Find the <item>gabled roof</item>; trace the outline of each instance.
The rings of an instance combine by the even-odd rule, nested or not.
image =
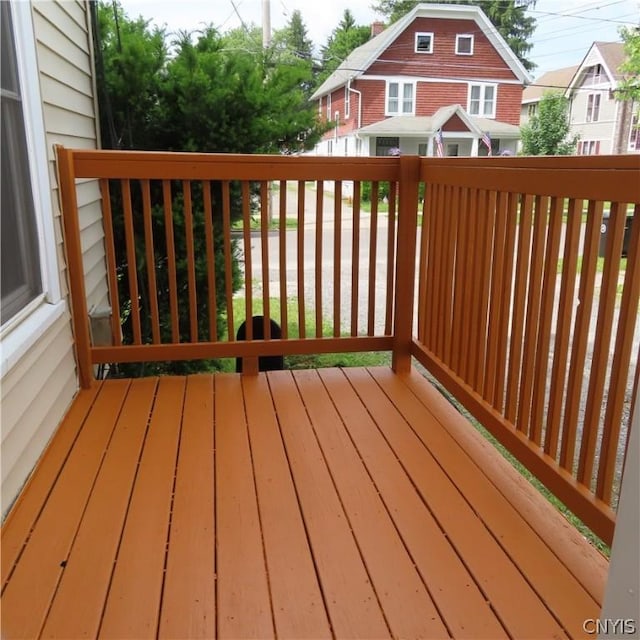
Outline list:
[[[594,41],[585,56],[567,89],[566,93],[570,93],[572,89],[579,85],[582,80],[587,69],[597,64],[601,64],[607,75],[612,89],[616,89],[618,82],[622,77],[619,68],[625,59],[624,46],[622,42],[606,42]]]
[[[456,104],[440,108],[433,116],[393,116],[359,129],[358,134],[364,136],[387,136],[422,137],[433,135],[437,130],[442,128],[453,116],[457,116],[467,127],[469,131],[479,136],[486,131],[491,137],[510,138],[520,138],[520,127],[491,119],[470,116],[461,105]]]
[[[533,85],[525,88],[523,92],[522,103],[524,104],[538,102],[542,97],[545,92],[555,90],[564,92],[570,84],[572,79],[578,68],[577,64],[572,66],[550,71],[542,75],[534,81]]]
[[[518,79],[524,83],[530,83],[532,79],[520,61],[497,30],[479,7],[468,5],[430,4],[423,3],[417,5],[400,19],[376,36],[353,51],[313,94],[310,99],[316,99],[346,84],[348,80],[356,78],[364,73],[375,61],[405,30],[416,18],[441,18],[465,20],[474,20],[484,34]]]

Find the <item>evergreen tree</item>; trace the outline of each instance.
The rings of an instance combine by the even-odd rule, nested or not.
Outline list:
[[[317,78],[319,84],[331,74],[352,51],[366,42],[370,37],[370,26],[357,26],[354,17],[350,10],[346,9],[340,22],[330,35],[325,46],[321,48],[322,62],[322,71]]]
[[[578,135],[570,136],[570,126],[568,108],[568,100],[558,91],[549,91],[544,94],[539,103],[537,112],[530,119],[528,123],[521,127],[521,135],[524,155],[569,155],[574,153],[579,137]]]
[[[535,18],[526,15],[526,9],[535,5],[536,0],[442,0],[442,4],[470,4],[480,7],[500,33],[527,70],[531,70],[536,66],[526,57],[532,46],[530,39],[535,30],[536,24]],[[377,12],[393,23],[406,14],[418,4],[421,0],[379,0],[371,6]]]

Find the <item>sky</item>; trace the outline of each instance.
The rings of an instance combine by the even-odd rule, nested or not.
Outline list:
[[[537,27],[533,39],[534,45],[528,57],[538,65],[532,73],[534,78],[549,70],[580,64],[593,41],[619,41],[618,29],[623,25],[638,26],[640,22],[640,0],[538,0],[530,14],[537,18]],[[120,0],[128,16],[133,19],[141,15],[159,26],[166,26],[169,31],[194,30],[209,22],[222,31],[245,25],[261,25],[264,0]],[[271,25],[273,29],[282,28],[296,9],[300,11],[309,36],[318,50],[325,42],[342,17],[346,4],[354,15],[357,24],[369,24],[382,18],[370,8],[373,0],[350,0],[348,4],[341,0],[270,0]]]

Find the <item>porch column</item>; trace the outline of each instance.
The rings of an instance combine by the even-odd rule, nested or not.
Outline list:
[[[430,135],[428,138],[426,156],[429,157],[433,156],[434,139],[434,135]]]
[[[475,157],[478,156],[479,142],[479,137],[475,137],[472,139],[471,156]]]

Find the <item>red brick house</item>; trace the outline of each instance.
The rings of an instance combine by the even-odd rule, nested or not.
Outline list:
[[[480,8],[471,6],[420,4],[394,24],[376,34],[378,24],[373,24],[371,40],[353,51],[312,96],[322,117],[335,121],[336,125],[316,147],[315,153],[319,155],[373,156],[399,152],[423,155],[487,155],[489,143],[493,154],[516,152],[519,136],[519,123],[523,86],[533,81],[516,56]]]

